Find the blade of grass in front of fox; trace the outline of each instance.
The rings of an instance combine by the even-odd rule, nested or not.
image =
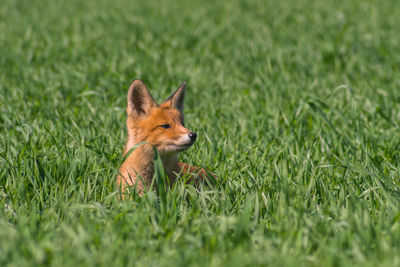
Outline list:
[[[141,142],[135,145],[130,149],[128,151],[124,156],[120,162],[119,166],[120,165],[122,165],[122,164],[130,155],[135,149],[142,145],[147,144],[149,143],[146,142]]]
[[[158,152],[156,148],[154,147],[153,146],[154,152],[154,172],[157,189],[163,208],[163,212],[165,213],[166,209],[166,180],[169,180],[164,178],[166,178],[166,176],[163,164]]]
[[[130,174],[128,174],[130,178],[131,183],[132,182],[131,185],[128,186],[128,190],[129,188],[133,188],[133,189],[132,193],[128,192],[126,193],[130,196],[134,195],[139,194],[145,193],[145,189],[146,191],[147,189],[145,186],[142,186],[142,191],[137,192],[138,184],[138,178],[141,181],[142,185],[144,185],[144,182],[142,176],[135,170],[134,170],[136,175],[136,179],[134,183],[133,180],[132,180]]]

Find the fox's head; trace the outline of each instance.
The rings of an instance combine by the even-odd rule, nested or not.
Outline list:
[[[162,155],[183,151],[187,149],[195,142],[197,135],[184,126],[184,121],[183,108],[186,84],[182,83],[172,95],[160,105],[156,103],[148,90],[141,80],[135,80],[131,85],[127,97],[127,116],[127,125],[129,137],[128,144],[132,145],[141,142],[145,142],[150,144],[157,148],[158,152]]]

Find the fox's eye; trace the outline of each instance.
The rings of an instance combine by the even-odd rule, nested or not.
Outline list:
[[[170,128],[170,125],[169,124],[166,124],[159,126],[165,129],[166,129]]]

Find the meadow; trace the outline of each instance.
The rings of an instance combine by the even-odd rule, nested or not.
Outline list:
[[[0,266],[400,266],[400,3],[395,0],[335,0],[173,1],[83,0],[57,1],[1,0],[0,5]],[[180,154],[183,161],[212,170],[218,177],[217,187],[197,189],[180,181],[161,198],[157,192],[149,191],[142,197],[120,202],[115,182],[126,136],[125,122],[126,94],[134,78],[142,78],[156,100],[166,99],[181,82],[186,81],[185,125],[199,135],[192,149]]]

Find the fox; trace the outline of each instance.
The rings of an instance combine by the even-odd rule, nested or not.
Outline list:
[[[125,159],[119,169],[119,173],[117,176],[117,185],[120,189],[122,200],[135,191],[140,197],[145,190],[149,190],[151,185],[154,174],[154,159],[155,153],[154,148],[156,149],[162,161],[165,173],[168,178],[170,188],[179,176],[186,175],[190,178],[186,181],[198,185],[206,179],[210,179],[215,178],[214,174],[205,169],[190,165],[179,161],[179,153],[188,149],[193,145],[197,138],[197,134],[185,127],[184,120],[184,103],[186,83],[182,83],[172,95],[159,105],[154,99],[147,88],[141,80],[137,79],[131,83],[127,96],[127,117],[126,124],[128,135],[124,150],[124,155]]]

